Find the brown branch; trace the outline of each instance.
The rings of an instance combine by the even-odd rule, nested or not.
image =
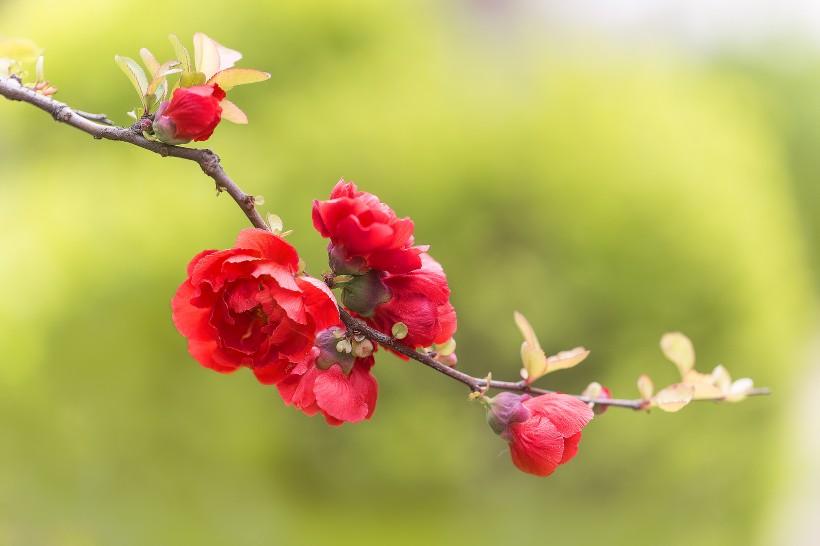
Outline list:
[[[148,150],[165,157],[175,157],[192,161],[199,164],[204,173],[214,180],[218,191],[226,191],[240,207],[253,225],[258,228],[267,229],[266,223],[256,210],[253,196],[244,193],[225,172],[220,163],[220,158],[210,150],[167,145],[144,137],[137,127],[126,128],[117,126],[108,126],[89,119],[63,103],[38,93],[22,85],[17,78],[0,78],[0,94],[10,100],[26,102],[51,114],[55,120],[73,127],[91,135],[96,139],[101,139],[125,142]],[[108,117],[99,115],[92,115],[104,121]]]
[[[165,157],[175,157],[192,161],[199,164],[205,174],[215,181],[218,191],[226,191],[243,211],[254,227],[270,231],[269,227],[256,210],[253,196],[244,193],[222,168],[218,155],[208,149],[199,149],[168,145],[143,137],[139,122],[128,128],[106,125],[112,122],[103,114],[91,114],[73,109],[61,102],[40,94],[24,86],[16,77],[0,78],[0,94],[10,100],[26,102],[51,114],[54,119],[92,135],[96,139],[102,139],[125,142],[148,150]],[[480,392],[489,388],[537,395],[556,392],[529,386],[524,381],[512,382],[476,378],[436,361],[429,353],[412,349],[402,344],[392,337],[370,327],[360,320],[351,316],[345,309],[339,306],[341,320],[349,330],[363,335],[382,346],[427,366],[468,386],[472,392]],[[593,398],[581,395],[570,395],[584,402],[639,410],[647,408],[647,401],[639,399],[623,399]],[[771,390],[762,388],[751,391],[748,396],[769,395]],[[708,400],[721,401],[721,397]]]

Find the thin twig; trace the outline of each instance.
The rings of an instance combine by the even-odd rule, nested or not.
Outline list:
[[[0,94],[10,100],[26,102],[51,114],[54,119],[92,135],[96,139],[102,139],[125,142],[148,150],[165,157],[175,157],[192,161],[200,165],[204,173],[214,180],[218,191],[226,191],[243,211],[254,227],[270,231],[269,227],[256,210],[253,196],[244,193],[222,168],[219,157],[209,149],[199,149],[168,145],[145,138],[142,134],[139,122],[128,128],[113,125],[105,114],[91,114],[73,109],[61,102],[40,94],[22,85],[16,77],[0,78]],[[362,321],[352,316],[340,306],[339,310],[342,321],[349,330],[363,335],[386,348],[427,366],[468,386],[472,392],[482,392],[488,388],[539,395],[556,392],[530,386],[523,381],[513,382],[490,380],[474,377],[436,361],[430,354],[409,348],[390,336],[370,327]],[[648,408],[648,401],[636,399],[593,398],[581,395],[570,395],[584,402],[639,410]],[[748,396],[770,395],[770,389],[758,388],[749,392]],[[713,398],[708,400],[720,402],[722,398]]]
[[[115,126],[114,122],[108,118],[107,114],[95,114],[82,111],[74,109],[74,112],[78,115],[86,119],[100,123],[110,126]]]
[[[163,143],[147,139],[137,130],[116,126],[112,127],[100,124],[81,115],[67,105],[25,87],[15,78],[0,78],[0,94],[10,100],[26,102],[51,114],[54,119],[92,135],[96,139],[101,139],[125,142],[146,149],[164,157],[175,157],[192,161],[200,165],[204,173],[214,180],[219,191],[226,191],[240,207],[253,225],[258,228],[267,229],[266,223],[255,209],[253,196],[244,193],[225,172],[221,166],[219,157],[210,150],[167,145]]]

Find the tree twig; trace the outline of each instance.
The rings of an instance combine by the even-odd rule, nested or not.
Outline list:
[[[0,94],[10,100],[26,102],[51,114],[55,120],[73,127],[91,135],[96,139],[101,139],[125,142],[148,150],[164,157],[175,157],[197,162],[205,174],[214,180],[219,191],[226,191],[240,207],[253,225],[258,228],[267,229],[266,223],[256,210],[253,196],[244,193],[226,173],[220,164],[220,157],[210,150],[167,145],[160,142],[147,139],[138,130],[116,126],[107,126],[87,118],[63,103],[38,93],[24,86],[15,77],[0,79]]]

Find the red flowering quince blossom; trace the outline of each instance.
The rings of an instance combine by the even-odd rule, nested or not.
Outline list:
[[[173,321],[179,332],[187,338],[189,352],[202,366],[224,373],[245,367],[258,371],[265,368],[283,368],[301,360],[311,351],[317,332],[339,323],[340,319],[335,298],[325,284],[313,278],[298,275],[298,256],[295,248],[280,237],[264,230],[249,228],[240,232],[233,248],[221,251],[206,250],[194,257],[188,265],[188,279],[180,286],[172,300]]]
[[[314,348],[302,360],[282,368],[264,368],[256,371],[257,379],[263,384],[275,384],[285,403],[293,406],[310,416],[321,412],[329,425],[336,426],[348,422],[352,423],[371,418],[375,409],[378,392],[378,383],[369,371],[375,363],[372,353],[374,349],[373,343],[366,339],[351,352],[340,351],[337,344],[344,339],[344,326],[340,324],[336,327],[324,330],[317,335]],[[362,347],[366,347],[365,352],[359,352]]]
[[[554,472],[556,468],[572,459],[577,453],[582,430],[593,417],[593,412],[586,403],[568,395],[557,393],[545,394],[534,397],[507,392],[503,392],[488,401],[487,421],[495,432],[509,443],[512,461],[521,471],[540,476],[547,476]]]
[[[433,343],[441,344],[453,337],[457,327],[457,319],[455,311],[449,300],[450,292],[444,271],[440,264],[426,253],[420,254],[421,268],[405,273],[384,275],[380,280],[390,295],[386,302],[377,304],[370,316],[362,315],[361,318],[372,327],[384,333],[390,334],[395,323],[402,322],[407,326],[408,332],[407,336],[397,341],[411,348],[430,347]]]
[[[186,143],[192,141],[205,141],[212,135],[222,116],[222,107],[219,102],[226,98],[226,93],[216,84],[181,87],[174,90],[171,100],[162,102],[156,112],[153,124],[153,130],[158,139],[165,143],[174,145]]]
[[[419,254],[428,248],[423,246],[413,247],[413,235],[414,224],[410,218],[398,218],[392,209],[372,194],[358,190],[355,184],[345,182],[342,178],[332,190],[329,200],[322,201],[314,200],[312,215],[314,226],[324,238],[330,238],[329,249],[331,256],[335,255],[334,248],[341,247],[345,260],[360,258],[367,267],[394,273],[409,272],[422,266]]]

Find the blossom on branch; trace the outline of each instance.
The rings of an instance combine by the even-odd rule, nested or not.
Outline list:
[[[226,96],[225,92],[216,84],[194,86],[185,88],[181,87],[175,89],[171,100],[162,102],[155,116],[153,127],[154,134],[162,142],[173,145],[182,144],[192,141],[203,141],[209,139],[221,119],[222,109],[220,103]]]
[[[360,258],[358,270],[343,273],[361,273],[364,266],[393,273],[405,273],[421,267],[420,254],[428,248],[424,246],[413,246],[413,235],[414,224],[410,218],[398,218],[392,209],[372,194],[358,190],[355,184],[345,182],[342,178],[333,189],[328,201],[313,200],[313,225],[322,236],[331,240],[328,248],[330,255],[340,262]],[[338,265],[333,270],[342,274]]]
[[[409,218],[399,219],[392,209],[373,194],[357,190],[356,184],[346,182],[342,179],[334,187],[328,201],[313,200],[313,225],[323,237],[330,238],[328,252],[330,265],[335,275],[343,276],[344,280],[334,285],[341,288],[341,303],[353,314],[362,319],[370,326],[386,334],[394,336],[402,344],[414,349],[445,343],[452,338],[457,326],[455,310],[449,301],[450,292],[442,266],[426,252],[428,246],[413,246],[413,221]],[[400,323],[402,336],[395,335],[394,326]]]
[[[221,251],[206,250],[194,257],[188,266],[188,279],[180,286],[172,300],[173,320],[176,327],[188,340],[189,353],[203,366],[224,373],[246,366],[256,371],[267,368],[283,369],[293,362],[300,362],[311,351],[317,333],[340,322],[336,300],[325,284],[313,278],[299,275],[296,249],[280,237],[260,229],[251,228],[241,231],[233,248]]]
[[[511,457],[515,466],[526,473],[542,476],[551,475],[559,465],[564,464],[573,458],[577,452],[582,430],[593,417],[593,411],[583,402],[571,396],[558,393],[545,394],[534,397],[507,392],[503,392],[485,401],[487,408],[487,420],[491,427],[500,437],[509,442]]]
[[[457,319],[455,311],[449,300],[450,292],[444,271],[440,264],[426,253],[421,253],[421,268],[407,273],[385,275],[380,279],[390,296],[386,301],[375,306],[371,315],[360,316],[367,324],[384,333],[390,333],[394,324],[401,322],[406,325],[408,332],[399,342],[411,348],[429,347],[435,343],[442,344],[451,339],[457,329]],[[343,289],[343,302],[345,293]]]

